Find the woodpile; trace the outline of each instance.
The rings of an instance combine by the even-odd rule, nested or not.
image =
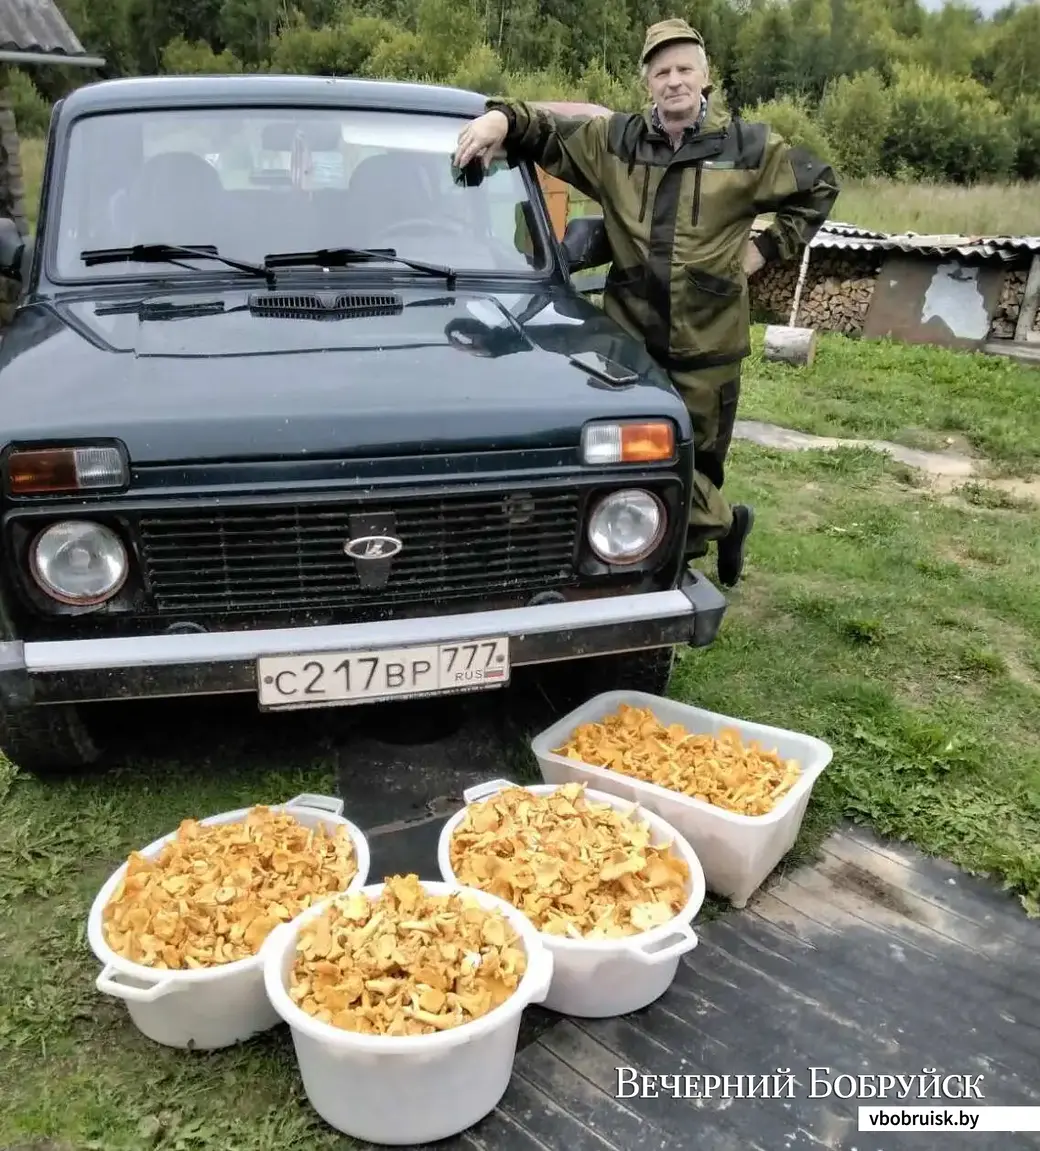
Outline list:
[[[1008,272],[1005,277],[999,301],[990,326],[990,337],[997,339],[1010,339],[1014,337],[1016,327],[1024,297],[1028,272],[1023,269]]]
[[[814,251],[811,255],[797,315],[793,321],[796,326],[846,334],[857,334],[862,331],[872,296],[879,265],[879,253],[833,253]],[[799,263],[788,263],[765,269],[750,281],[751,306],[782,324],[788,324],[799,272]]]
[[[811,259],[798,313],[794,323],[801,326],[851,335],[862,331],[873,294],[878,268],[876,255],[869,253],[873,257],[868,264],[863,258],[850,258],[846,255],[831,254]]]
[[[749,294],[752,309],[777,322],[786,324],[789,318],[799,271],[798,261],[789,263],[774,263],[749,279]],[[810,271],[812,266],[810,258]]]

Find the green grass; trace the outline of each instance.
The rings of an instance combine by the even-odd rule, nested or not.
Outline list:
[[[835,219],[883,232],[952,233],[964,235],[1040,235],[1040,184],[1035,182],[983,183],[967,186],[925,182],[913,183],[878,178],[844,181],[834,212]]]
[[[707,707],[817,734],[832,743],[836,756],[816,789],[802,836],[787,864],[808,857],[841,816],[864,822],[1006,885],[1030,914],[1040,911],[1040,520],[1036,507],[978,481],[950,494],[933,491],[919,475],[867,449],[784,454],[739,443],[733,448],[727,488],[731,497],[751,499],[759,512],[745,582],[735,591],[719,641],[710,649],[684,653],[673,683],[673,694]],[[302,1095],[290,1041],[283,1027],[234,1051],[194,1055],[160,1048],[137,1035],[121,1005],[94,990],[98,966],[84,938],[87,912],[98,887],[128,852],[172,828],[181,818],[333,786],[336,740],[316,743],[306,722],[284,731],[259,721],[235,737],[224,734],[219,703],[211,733],[169,750],[146,740],[131,768],[47,786],[0,766],[0,1144],[51,1151],[333,1151],[351,1146],[314,1117]],[[929,349],[903,349],[825,339],[813,371],[750,367],[745,414],[780,417],[821,430],[900,436],[904,422],[916,435],[972,434],[999,459],[1022,469],[1036,463],[1037,423],[1027,404],[1029,378],[1003,364]]]
[[[910,345],[888,340],[859,340],[820,332],[813,367],[793,373],[787,366],[762,360],[761,350],[764,327],[753,327],[753,354],[744,364],[740,417],[766,421],[818,435],[888,440],[916,448],[942,451],[950,437],[965,444],[1005,474],[1027,474],[1040,470],[1040,369],[1000,356],[961,353],[926,345]]]
[[[868,449],[783,454],[739,444],[731,456],[732,496],[754,502],[758,516],[748,570],[716,646],[686,655],[673,687],[674,694],[710,708],[810,732],[831,741],[836,755],[815,799],[815,820],[799,846],[803,857],[840,815],[868,822],[882,835],[903,839],[976,872],[989,873],[1015,891],[1030,914],[1040,911],[1040,519],[1034,504],[978,499],[979,484],[949,496],[930,492],[915,473]]]
[[[832,214],[834,220],[886,233],[915,232],[919,234],[999,235],[1040,235],[1040,182],[985,183],[969,186],[923,182],[915,183],[876,178],[859,180],[844,180]],[[580,194],[573,193],[571,210],[580,214],[597,208]]]

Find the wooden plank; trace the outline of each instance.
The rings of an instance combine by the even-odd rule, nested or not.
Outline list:
[[[1014,337],[1016,341],[1026,342],[1031,339],[1035,322],[1040,306],[1040,252],[1032,259]]]
[[[912,256],[902,253],[889,253],[878,275],[862,332],[864,338],[891,338],[909,343],[933,344],[966,350],[979,349],[987,342],[993,316],[1000,300],[1004,279],[1003,269],[951,258]]]

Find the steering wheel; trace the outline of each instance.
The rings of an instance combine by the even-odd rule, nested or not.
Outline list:
[[[470,234],[470,228],[466,223],[454,217],[449,216],[438,220],[418,217],[399,220],[380,229],[380,234],[389,237],[401,232],[413,232],[418,231],[436,235],[440,233],[445,227],[449,227],[455,234]]]

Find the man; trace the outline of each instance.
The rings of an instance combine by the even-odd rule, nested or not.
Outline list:
[[[486,112],[461,131],[454,162],[462,167],[480,155],[486,164],[503,147],[511,163],[526,158],[601,204],[612,258],[603,300],[605,313],[646,344],[647,350],[669,374],[692,416],[696,460],[688,546],[691,557],[707,554],[709,541],[716,541],[719,583],[732,587],[740,578],[754,509],[739,504],[731,509],[720,492],[739,398],[741,361],[750,353],[748,278],[769,262],[795,260],[830,213],[839,189],[831,166],[798,147],[791,147],[766,125],[732,118],[713,99],[703,38],[682,19],[668,19],[649,27],[640,59],[652,106],[645,114],[616,113],[605,117],[565,117],[523,101],[491,99]],[[773,224],[749,245],[750,229],[757,214],[776,213]]]

